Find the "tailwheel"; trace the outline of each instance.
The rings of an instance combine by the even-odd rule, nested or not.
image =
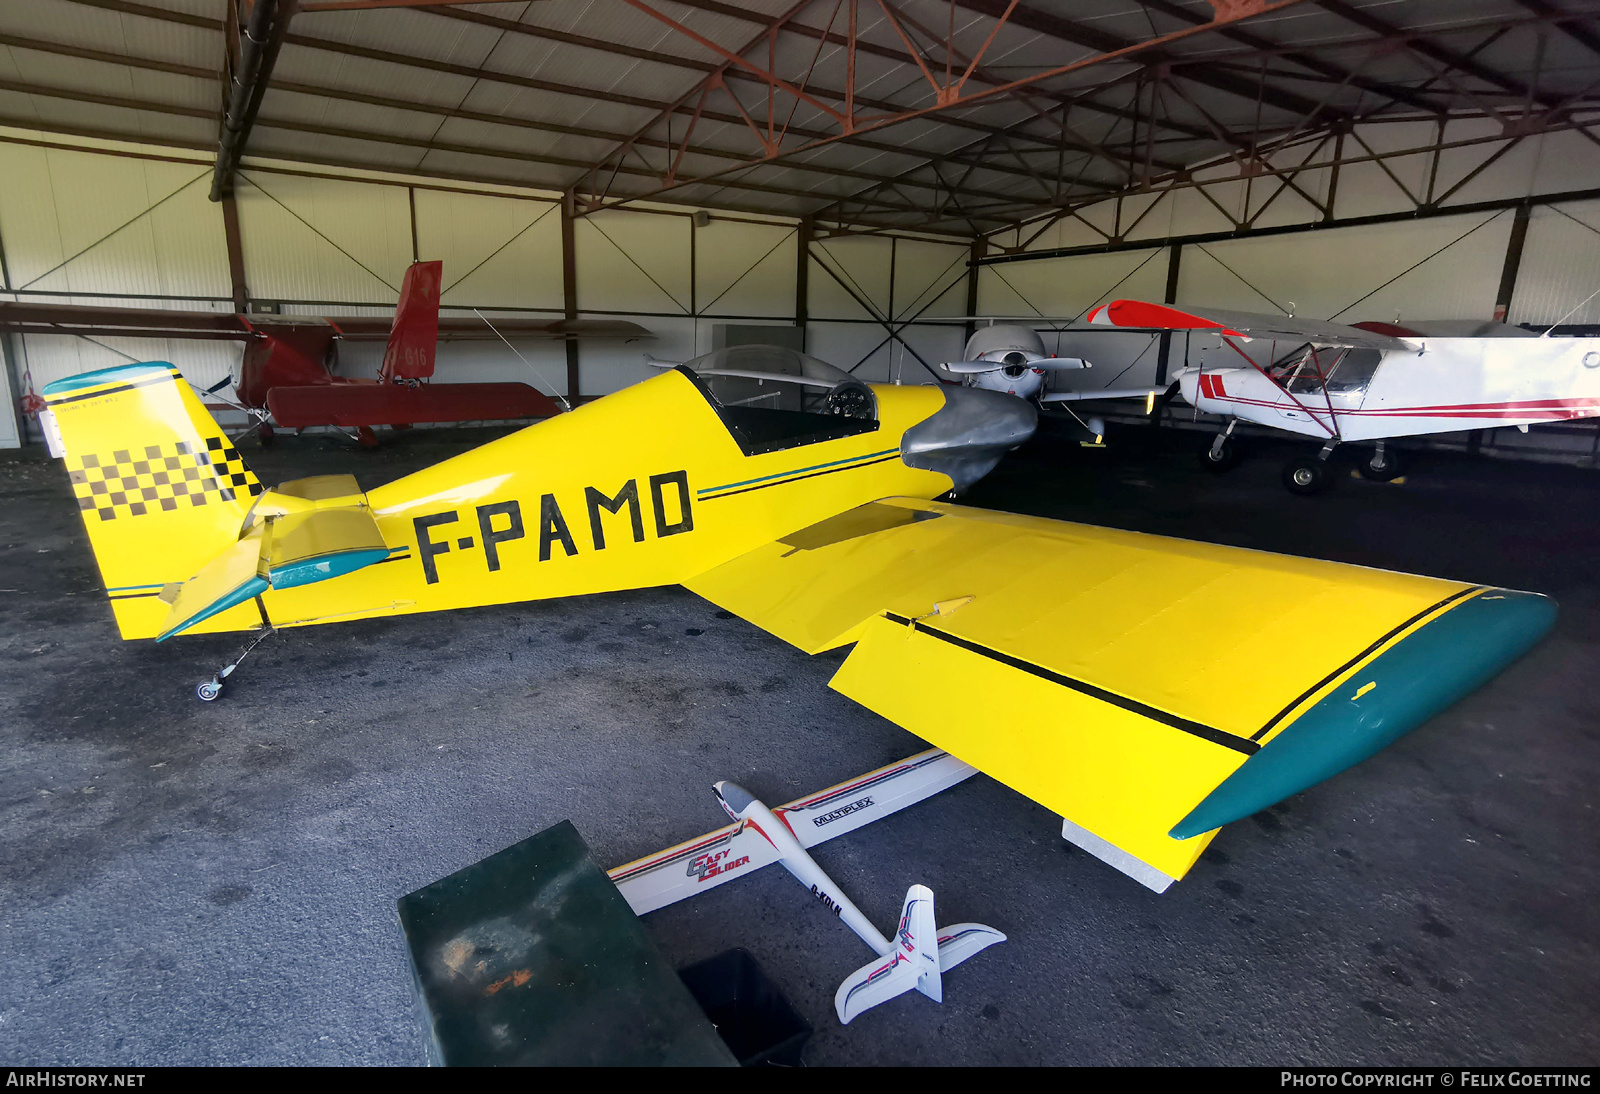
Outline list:
[[[1391,481],[1400,475],[1404,469],[1400,453],[1387,449],[1381,443],[1375,451],[1358,465],[1359,473],[1368,480],[1383,482]]]
[[[258,429],[257,435],[259,445],[263,448],[271,447],[275,436],[273,429],[269,424],[263,422]]]
[[[1235,467],[1242,458],[1237,442],[1225,433],[1218,435],[1199,451],[1198,455],[1201,466],[1207,470],[1219,474]]]
[[[220,680],[215,678],[202,682],[196,686],[195,691],[197,698],[204,702],[211,702],[219,697],[222,687]]]
[[[1313,496],[1321,493],[1331,484],[1331,477],[1328,473],[1326,462],[1318,458],[1309,457],[1290,461],[1284,468],[1282,477],[1285,487],[1292,493],[1302,496]]]

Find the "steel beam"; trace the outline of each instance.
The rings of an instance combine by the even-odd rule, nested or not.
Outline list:
[[[215,203],[232,191],[234,172],[243,153],[296,7],[296,0],[255,0],[247,24],[230,17],[228,26],[240,26],[236,50],[232,41],[226,43],[224,104],[219,126],[218,153],[209,197]],[[230,16],[236,14],[235,0],[230,0]]]

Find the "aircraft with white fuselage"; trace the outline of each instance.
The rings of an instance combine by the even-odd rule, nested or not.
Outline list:
[[[1232,436],[1237,423],[1243,421],[1323,440],[1319,454],[1290,461],[1284,472],[1285,485],[1294,493],[1315,494],[1327,485],[1327,457],[1342,443],[1377,442],[1359,468],[1369,478],[1388,480],[1400,472],[1400,461],[1384,442],[1396,438],[1504,426],[1527,426],[1600,416],[1600,338],[1547,337],[1503,324],[1467,322],[1345,324],[1118,299],[1087,314],[1090,325],[1148,332],[1186,332],[1215,336],[1232,354],[1234,364],[1186,366],[1174,374],[1163,396],[1179,395],[1199,411],[1229,419],[1202,455],[1204,464],[1217,471],[1232,467],[1240,458]],[[1124,393],[1077,392],[1084,399],[1150,395],[1160,388]],[[1249,352],[1250,343],[1267,343],[1269,355]]]

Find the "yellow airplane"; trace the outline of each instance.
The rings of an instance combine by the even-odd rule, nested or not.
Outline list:
[[[1067,838],[1159,892],[1186,872],[1221,825],[1254,813],[1362,761],[1490,678],[1536,643],[1554,622],[1554,602],[1534,594],[977,509],[939,500],[972,484],[1033,431],[1037,412],[1023,400],[973,388],[866,385],[820,361],[773,347],[722,350],[363,494],[352,476],[318,476],[264,489],[175,368],[162,362],[128,365],[60,380],[46,387],[45,430],[66,464],[123,638],[288,627],[679,583],[809,653],[854,644],[830,686],[1060,814]],[[1020,556],[1043,565],[996,565]]]

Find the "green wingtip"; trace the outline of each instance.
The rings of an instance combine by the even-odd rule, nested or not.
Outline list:
[[[1466,599],[1391,647],[1289,725],[1217,787],[1169,832],[1173,839],[1192,838],[1258,812],[1339,773],[1373,755],[1492,678],[1535,645],[1556,621],[1556,602],[1540,594],[1494,589]]]

